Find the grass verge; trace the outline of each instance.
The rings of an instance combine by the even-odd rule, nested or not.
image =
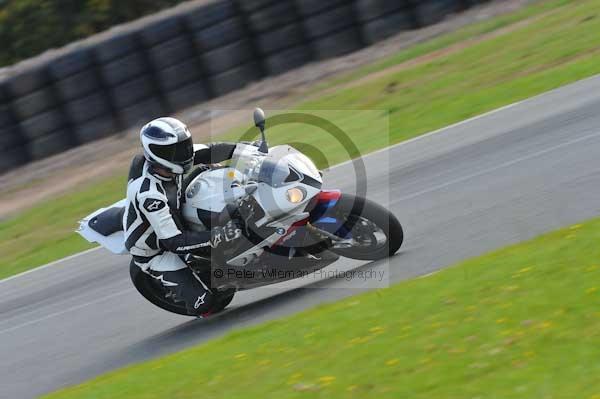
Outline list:
[[[231,333],[223,338],[148,362],[121,369],[49,395],[46,399],[95,398],[270,398],[469,398],[598,398],[600,394],[599,376],[600,300],[600,219],[594,219],[468,261],[429,276],[312,309],[290,317]],[[147,384],[156,380],[161,384]]]
[[[600,39],[596,33],[600,31],[599,0],[564,1],[553,0],[537,3],[515,13],[468,27],[406,50],[386,60],[364,68],[354,74],[346,75],[336,82],[338,91],[299,105],[300,110],[372,110],[366,118],[354,112],[342,112],[333,121],[344,129],[363,154],[413,137],[600,72]],[[124,195],[124,184],[118,185],[114,178],[84,190],[55,199],[0,224],[0,278],[43,264],[87,247],[72,231],[77,220],[99,206]],[[273,143],[301,142],[306,144],[306,152],[317,159],[325,159],[329,166],[348,158],[335,139],[323,136],[321,131],[296,124],[270,129],[269,136]],[[428,61],[380,75],[387,68],[465,40],[465,47],[444,55],[437,56]],[[480,41],[468,42],[468,39],[505,28],[502,34]],[[379,71],[375,78],[353,86],[346,83],[368,75]],[[381,126],[381,116],[389,116],[389,135],[386,127],[378,131],[374,127]],[[235,139],[235,132],[224,137]],[[514,29],[507,29],[516,22]]]

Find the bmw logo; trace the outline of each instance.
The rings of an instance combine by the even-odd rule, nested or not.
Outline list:
[[[284,235],[285,233],[285,229],[283,228],[277,228],[276,231],[276,233],[280,235]]]

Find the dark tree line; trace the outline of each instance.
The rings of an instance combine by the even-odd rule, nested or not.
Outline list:
[[[132,20],[182,2],[184,0],[0,0],[0,66],[5,66],[36,55],[48,49],[60,47],[74,41],[107,29],[114,25]]]

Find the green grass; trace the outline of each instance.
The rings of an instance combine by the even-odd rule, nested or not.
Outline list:
[[[386,60],[341,77],[338,83],[348,81],[464,40],[531,18],[529,22],[496,37],[470,45],[461,50],[362,84],[357,87],[341,88],[334,93],[293,107],[300,110],[317,110],[343,128],[363,154],[546,91],[600,72],[600,0],[560,1],[554,0],[535,4],[515,13],[471,26],[404,51]],[[76,220],[98,207],[124,195],[124,187],[112,179],[85,190],[50,201],[0,224],[0,277],[15,273],[74,252],[87,246],[71,232]],[[270,128],[269,137],[273,143],[292,142],[317,160],[320,166],[327,166],[358,155],[355,151],[348,153],[336,140],[317,129],[298,124]],[[223,137],[234,138],[239,129]],[[31,246],[29,237],[35,237],[35,245]],[[86,203],[83,198],[94,198]],[[360,114],[355,110],[368,110]],[[40,225],[46,230],[41,234]],[[324,113],[328,110],[342,110]]]
[[[86,188],[83,190],[53,199],[38,205],[10,220],[0,223],[0,278],[6,277],[92,247],[93,246],[74,233],[79,218],[84,216],[94,210],[123,198],[126,181],[126,176],[117,176]]]
[[[435,274],[318,307],[293,316],[230,333],[224,337],[171,355],[108,373],[83,384],[46,396],[53,399],[186,398],[387,398],[441,399],[448,398],[600,398],[600,248],[600,219],[594,219],[468,261]]]

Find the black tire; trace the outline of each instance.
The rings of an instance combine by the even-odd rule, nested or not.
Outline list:
[[[58,57],[50,62],[48,66],[50,75],[55,80],[60,80],[92,67],[93,63],[93,58],[91,48],[80,48],[78,49],[74,49]]]
[[[304,35],[300,24],[291,24],[257,36],[255,39],[258,48],[261,54],[265,55],[269,54],[298,45],[304,42]]]
[[[251,61],[251,63],[238,67],[217,75],[210,77],[209,80],[213,93],[218,96],[223,95],[242,88],[250,82],[258,80],[261,75],[261,71],[257,63]]]
[[[75,143],[72,141],[71,132],[66,129],[63,130],[59,130],[43,136],[39,137],[34,140],[29,141],[27,145],[32,159],[36,160],[45,158],[65,151],[73,147]]]
[[[154,95],[155,88],[152,76],[148,75],[144,75],[124,83],[116,87],[111,88],[110,92],[113,106],[117,108],[123,108],[149,98]]]
[[[196,82],[166,93],[164,95],[171,109],[176,110],[180,110],[206,100],[209,98],[209,94],[204,82]]]
[[[336,215],[349,215],[360,216],[372,222],[382,230],[387,238],[387,245],[375,249],[367,248],[357,248],[331,249],[332,252],[344,257],[361,260],[377,260],[389,257],[395,254],[402,244],[404,235],[401,225],[395,216],[383,207],[367,199],[348,194],[342,194],[335,207]],[[352,222],[348,222],[344,225],[348,230],[353,228]]]
[[[347,30],[341,31],[329,36],[317,38],[313,43],[313,49],[316,59],[320,60],[344,55],[362,48],[362,42],[358,31],[354,27]]]
[[[58,102],[54,97],[52,91],[47,87],[15,99],[13,103],[13,108],[19,119],[23,120],[34,116],[49,109],[54,108]]]
[[[320,14],[311,16],[304,20],[304,26],[308,39],[312,39],[328,35],[334,32],[337,32],[355,25],[356,23],[352,5],[348,3],[348,5],[341,6]]]
[[[78,143],[83,144],[117,133],[118,129],[113,117],[112,114],[105,114],[85,122],[74,126],[74,135]]]
[[[98,79],[97,71],[93,69],[87,69],[74,74],[55,83],[55,87],[62,102],[68,102],[87,95],[97,90],[100,88],[100,83]]]
[[[378,0],[357,0],[356,5],[357,19],[362,22],[364,21],[368,21],[397,12],[405,8],[406,6],[405,2],[400,1]]]
[[[415,10],[419,26],[425,26],[433,24],[443,20],[446,16],[459,11],[460,9],[460,4],[458,0],[426,0],[424,1],[419,1],[416,5]]]
[[[190,59],[157,72],[158,84],[162,91],[163,92],[168,92],[179,88],[192,82],[199,81],[201,78],[200,60],[194,58]]]
[[[132,53],[118,59],[103,65],[101,68],[101,73],[105,82],[109,86],[114,86],[145,73],[147,70],[146,62],[141,53]]]
[[[117,34],[99,43],[94,46],[94,50],[96,58],[99,63],[107,63],[113,60],[134,52],[141,50],[138,44],[135,33],[131,32],[122,32],[124,33]]]
[[[43,87],[49,84],[49,75],[47,69],[44,67],[36,67],[34,68],[24,69],[15,75],[6,80],[6,88],[9,94],[14,98],[23,96]]]
[[[153,97],[149,99],[125,108],[119,109],[119,116],[123,125],[127,128],[135,126],[141,128],[141,125],[149,120],[155,119],[164,115],[165,111],[162,104],[158,98]]]
[[[30,159],[28,151],[24,146],[12,147],[14,148],[2,149],[0,151],[0,168],[4,171],[10,170],[15,168],[28,162]]]
[[[210,75],[218,74],[229,70],[237,66],[248,62],[254,58],[254,53],[249,40],[244,39],[239,41],[203,54],[203,64]]]
[[[21,130],[28,141],[35,140],[43,136],[60,129],[66,125],[66,121],[62,112],[60,109],[55,108],[46,112],[42,113],[20,122]]]
[[[303,45],[288,49],[265,58],[264,63],[266,71],[270,75],[277,75],[299,67],[311,61],[312,57],[312,53],[308,47]]]
[[[278,0],[237,0],[237,3],[241,10],[247,13],[258,9],[261,8],[267,7],[272,4],[276,2]]]
[[[323,12],[328,9],[344,4],[350,3],[350,0],[295,0],[296,7],[298,11],[301,16],[308,16]]]
[[[282,2],[277,2],[264,8],[261,8],[248,14],[247,19],[250,30],[255,34],[265,32],[296,22],[298,18],[292,3],[288,1],[280,1]]]
[[[96,117],[110,112],[109,101],[104,92],[100,92],[66,103],[65,106],[67,116],[72,123],[77,124],[83,123]]]
[[[189,30],[194,31],[214,25],[220,22],[238,15],[233,1],[229,0],[221,0],[223,1],[214,2],[210,4],[202,5],[197,8],[186,13],[185,20]]]
[[[193,32],[193,39],[194,43],[200,51],[206,52],[229,44],[240,40],[246,37],[246,32],[242,21],[238,16],[218,23],[212,26]]]
[[[190,39],[187,35],[183,35],[176,37],[150,48],[147,52],[151,63],[155,70],[159,70],[181,62],[186,59],[190,58],[194,53],[193,45]]]
[[[410,30],[415,28],[414,19],[408,12],[400,12],[399,13],[388,15],[374,20],[367,23],[362,26],[362,36],[367,44],[372,44],[389,37],[401,31]]]
[[[182,34],[183,28],[183,20],[179,15],[175,15],[157,20],[150,23],[141,30],[139,36],[142,44],[147,47],[151,47],[165,42]]]
[[[196,315],[190,313],[183,303],[172,301],[166,298],[164,289],[152,279],[149,275],[145,273],[131,261],[130,266],[130,277],[133,284],[140,294],[150,302],[160,308],[176,314],[195,317]],[[235,291],[231,290],[220,292],[215,292],[215,304],[210,313],[213,314],[223,311],[231,302],[235,295]]]
[[[25,143],[25,141],[21,134],[19,126],[15,124],[16,125],[11,125],[0,127],[0,152],[6,152],[13,148],[21,146]]]
[[[14,125],[16,122],[12,110],[8,104],[0,104],[0,129],[4,128],[5,127]]]

